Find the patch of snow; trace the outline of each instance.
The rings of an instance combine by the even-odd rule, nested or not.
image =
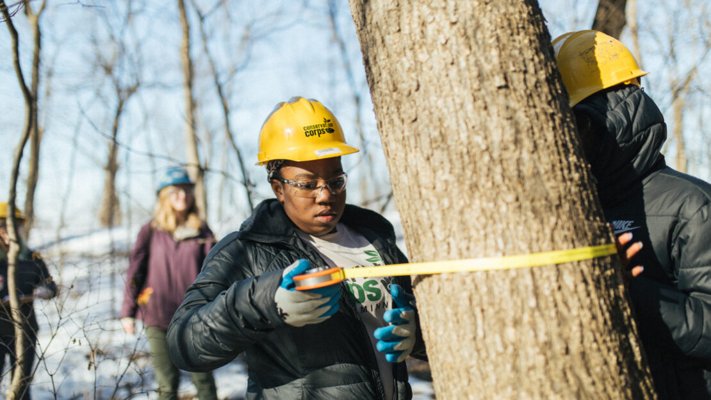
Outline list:
[[[33,231],[31,246],[41,252],[60,288],[59,297],[48,301],[34,301],[39,325],[36,370],[31,389],[34,400],[67,399],[156,399],[154,376],[149,357],[147,340],[141,332],[134,336],[125,334],[117,317],[122,299],[128,252],[140,226],[129,229],[78,229],[72,232],[63,232],[58,240],[56,232]],[[247,370],[241,357],[214,372],[220,399],[243,399],[247,388]],[[413,378],[411,380],[415,400],[434,399],[431,383]],[[196,392],[187,372],[182,373],[180,391],[181,398],[191,398]],[[10,382],[9,363],[0,378],[0,393],[6,393]]]

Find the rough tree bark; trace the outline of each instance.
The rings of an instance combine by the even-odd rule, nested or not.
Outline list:
[[[380,131],[411,260],[416,261],[511,255],[612,243],[612,234],[603,217],[553,59],[549,35],[536,0],[394,2],[350,1]],[[653,398],[651,383],[631,317],[617,256],[574,263],[512,271],[438,275],[415,279],[415,292],[438,399],[484,398]]]
[[[623,30],[626,23],[626,0],[600,0],[597,8],[592,27],[592,29],[604,32],[605,33],[616,38],[619,38]]]
[[[187,14],[186,5],[184,0],[177,0],[182,34],[181,55],[181,60],[183,71],[183,87],[185,103],[186,148],[189,174],[195,182],[195,200],[200,212],[201,218],[206,219],[207,213],[207,201],[205,184],[204,179],[204,168],[200,161],[198,146],[198,140],[195,117],[196,109],[195,98],[193,92],[193,86],[194,76],[192,59],[190,54],[191,42],[190,23]]]
[[[31,134],[34,117],[33,99],[31,91],[25,81],[20,61],[19,46],[19,36],[11,19],[11,15],[4,1],[0,0],[0,20],[6,24],[10,35],[13,66],[23,97],[25,108],[25,121],[20,139],[14,152],[8,197],[8,210],[7,227],[10,244],[7,257],[8,261],[7,275],[8,279],[8,291],[11,319],[14,326],[15,344],[15,351],[16,357],[10,386],[7,393],[8,400],[21,399],[29,389],[27,380],[24,371],[24,366],[27,361],[24,351],[25,336],[22,327],[24,323],[24,317],[20,310],[20,304],[17,291],[16,272],[17,262],[20,250],[20,241],[17,228],[18,224],[15,218],[17,187],[20,166],[24,150]]]

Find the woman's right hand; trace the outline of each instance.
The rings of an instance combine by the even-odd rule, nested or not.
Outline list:
[[[135,319],[130,317],[125,317],[120,319],[124,332],[128,334],[133,335],[135,334]]]
[[[312,324],[318,324],[329,318],[338,311],[341,292],[339,285],[333,285],[322,288],[304,291],[296,290],[293,278],[297,275],[302,274],[312,267],[307,259],[300,259],[283,270],[281,283],[275,294],[275,302],[278,314],[286,324],[296,327]]]
[[[633,239],[633,236],[631,232],[626,232],[616,236],[616,242],[618,253],[622,262],[623,268],[628,271],[632,278],[636,278],[643,273],[645,267],[638,265],[631,267],[629,265],[633,257],[639,253],[643,246],[642,242],[639,241],[629,244]]]

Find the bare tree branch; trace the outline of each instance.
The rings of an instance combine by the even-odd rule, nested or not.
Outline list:
[[[225,92],[224,84],[220,79],[220,75],[214,58],[208,46],[208,38],[205,26],[206,14],[201,13],[199,8],[195,1],[191,0],[198,17],[200,35],[202,42],[202,46],[208,62],[216,91],[220,102],[225,133],[225,136],[232,147],[237,157],[238,165],[243,178],[245,194],[250,211],[254,208],[253,191],[254,184],[250,180],[245,161],[241,151],[237,145],[230,118],[231,110],[230,104]],[[247,25],[244,30],[240,44],[239,49],[245,53],[251,39],[249,34],[251,26]],[[239,58],[239,52],[237,57]]]

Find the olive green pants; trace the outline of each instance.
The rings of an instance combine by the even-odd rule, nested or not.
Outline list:
[[[177,400],[180,375],[180,370],[171,363],[169,356],[169,351],[167,347],[166,334],[164,330],[154,327],[146,327],[146,333],[150,348],[155,377],[158,384],[158,391],[159,399],[164,400]],[[196,388],[199,400],[217,400],[216,387],[214,379],[211,372],[206,373],[191,373],[192,381]]]

